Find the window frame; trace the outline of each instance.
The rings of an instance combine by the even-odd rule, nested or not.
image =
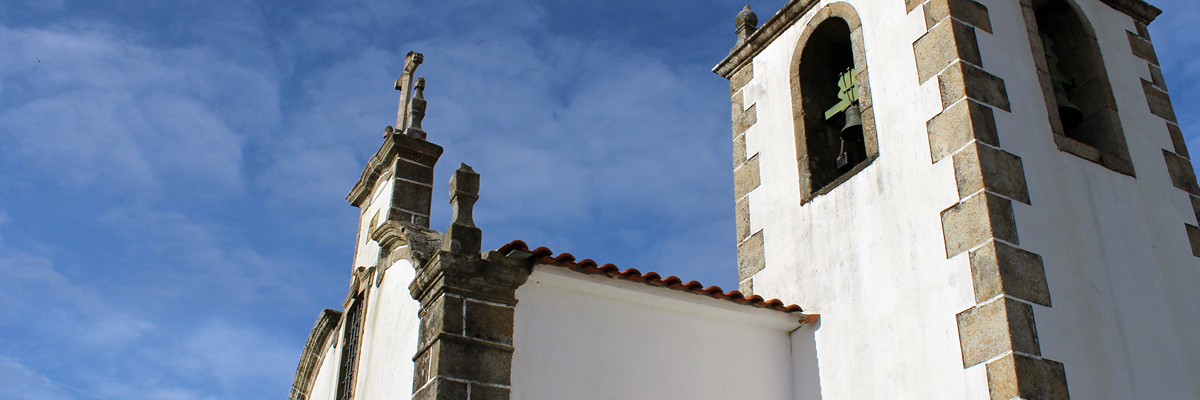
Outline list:
[[[1136,178],[1136,173],[1118,110],[1117,102],[1103,54],[1093,27],[1086,15],[1074,0],[1041,0],[1032,5],[1022,6],[1037,74],[1046,106],[1054,143],[1059,150],[1089,161],[1121,174]],[[1089,98],[1098,98],[1106,104],[1091,116],[1085,115],[1083,123],[1072,132],[1065,132],[1058,110],[1053,84],[1037,13],[1044,7],[1053,7],[1052,3],[1061,3],[1078,22],[1083,45],[1090,47],[1082,51],[1091,58],[1089,68],[1093,70],[1092,80],[1079,85],[1095,84],[1100,86],[1100,96],[1089,96]],[[1103,146],[1116,151],[1102,149],[1079,139],[1081,133],[1107,141]],[[1100,113],[1108,113],[1109,123],[1098,120],[1092,122],[1089,130],[1079,131],[1088,127],[1091,118],[1101,118]]]
[[[854,8],[845,2],[838,2],[827,5],[815,13],[800,36],[794,49],[789,72],[797,162],[801,200],[802,205],[835,189],[872,164],[879,154],[877,131],[869,86],[868,73],[862,29],[858,14]],[[849,28],[854,71],[863,126],[863,139],[867,158],[821,187],[814,187],[812,167],[810,160],[807,129],[805,125],[806,111],[803,102],[803,89],[799,73],[803,54],[817,29],[834,17],[843,20]]]

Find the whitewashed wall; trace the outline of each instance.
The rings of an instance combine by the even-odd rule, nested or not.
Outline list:
[[[1036,80],[1027,40],[1019,36],[1024,25],[1017,2],[984,0],[991,14],[995,35],[979,35],[979,42],[987,70],[1005,80],[1014,113],[995,113],[1004,149],[1022,157],[1033,206],[1014,205],[1021,246],[1043,256],[1053,308],[1034,307],[1043,356],[1064,363],[1072,398],[1091,399],[1160,398],[1200,398],[1200,305],[1200,259],[1192,256],[1183,223],[1196,223],[1187,194],[1171,185],[1161,149],[1173,149],[1164,120],[1150,113],[1139,79],[1151,80],[1146,61],[1133,56],[1125,31],[1136,31],[1131,18],[1096,0],[1076,0],[1096,32],[1137,176],[1127,177],[1056,149],[1048,133],[1046,112]]]
[[[517,290],[512,379],[513,400],[556,399],[634,399],[737,398],[767,400],[793,398],[792,342],[788,333],[799,326],[796,315],[744,306],[722,300],[593,275],[586,275],[555,266],[537,266],[526,284]],[[809,381],[798,384],[803,387],[816,387],[815,377],[801,372]],[[800,337],[811,336],[811,330],[801,332]]]
[[[941,111],[937,79],[918,83],[912,43],[926,32],[922,8],[907,14],[903,0],[849,0],[861,17],[881,154],[873,164],[830,193],[800,206],[789,78],[790,61],[807,19],[799,20],[753,61],[754,79],[743,89],[745,106],[757,105],[757,123],[746,132],[747,157],[759,154],[762,185],[750,193],[751,232],[764,229],[766,268],[753,278],[755,293],[796,303],[822,315],[821,328],[814,333],[824,399],[987,399],[989,390],[983,365],[963,370],[955,315],[975,304],[967,253],[946,259],[939,214],[958,200],[952,162],[931,163],[925,122]],[[1135,180],[1058,150],[1053,143],[1018,1],[980,0],[989,10],[994,33],[977,32],[985,70],[1004,79],[1013,112],[996,111],[1000,144],[1022,159],[1033,205],[1014,203],[1021,248],[1043,255],[1054,308],[1034,307],[1043,356],[1064,363],[1072,397],[1092,399],[1147,398],[1200,398],[1200,324],[1194,316],[1200,313],[1200,263],[1191,255],[1182,223],[1195,221],[1186,194],[1171,186],[1160,149],[1172,147],[1163,121],[1149,113],[1138,78],[1150,79],[1145,61],[1132,56],[1124,31],[1134,29],[1130,18],[1095,0],[1078,0],[1097,31],[1137,175]]]
[[[375,266],[378,261],[380,249],[378,243],[370,239],[369,225],[374,217],[378,215],[377,223],[381,224],[387,221],[394,184],[394,179],[379,179],[371,195],[371,199],[365,210],[360,213],[360,221],[355,253],[355,268],[359,266]]]
[[[355,399],[408,398],[412,391],[413,371],[414,366],[412,358],[416,351],[420,321],[418,315],[420,304],[411,297],[408,287],[416,275],[410,260],[401,260],[394,263],[387,271],[380,285],[369,289],[362,328],[355,394]],[[332,334],[331,341],[337,341],[336,347],[328,349],[315,378],[309,400],[332,400],[336,394],[344,329],[344,325]]]
[[[412,390],[414,364],[411,358],[416,354],[420,321],[419,317],[420,303],[412,298],[408,287],[416,275],[410,260],[401,260],[394,263],[386,272],[380,285],[371,289],[363,322],[362,351],[360,357],[357,375],[356,399],[376,399],[395,398],[397,394],[404,394],[406,399]]]
[[[338,368],[340,357],[340,352],[338,348],[326,348],[324,357],[315,377],[313,379],[313,385],[308,398],[311,400],[330,400],[336,397]],[[341,338],[337,331],[326,345],[329,346],[336,344]]]
[[[750,193],[751,232],[764,229],[766,268],[754,277],[754,293],[799,304],[808,311],[822,313],[821,327],[815,334],[823,397],[827,399],[987,399],[986,377],[963,371],[955,314],[974,305],[970,268],[965,257],[946,260],[939,214],[958,200],[953,169],[948,161],[932,165],[925,122],[942,110],[936,79],[919,85],[912,43],[927,31],[921,10],[907,13],[903,0],[850,0],[862,22],[880,154],[874,163],[834,190],[801,206],[789,79],[791,58],[808,19],[798,21],[753,60],[754,78],[743,90],[744,106],[757,105],[757,123],[746,132],[747,158],[758,152],[762,185]],[[833,2],[824,0],[813,11]]]

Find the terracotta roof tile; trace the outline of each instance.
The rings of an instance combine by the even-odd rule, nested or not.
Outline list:
[[[514,251],[522,251],[532,254],[532,259],[537,263],[557,265],[579,272],[588,274],[605,275],[609,277],[703,295],[736,303],[785,312],[802,312],[801,307],[795,304],[787,305],[777,299],[766,300],[756,294],[748,297],[736,290],[726,292],[718,286],[706,286],[694,280],[684,283],[680,278],[673,276],[662,278],[660,274],[653,272],[642,273],[633,267],[623,270],[612,264],[599,265],[591,259],[577,260],[571,253],[561,253],[555,256],[550,249],[543,247],[530,250],[527,244],[519,240],[515,240],[500,247],[498,251],[505,254]],[[815,322],[816,314],[806,315],[805,323]]]

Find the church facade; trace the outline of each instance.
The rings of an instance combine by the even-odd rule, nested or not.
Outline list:
[[[481,177],[463,163],[449,182],[454,221],[441,233],[428,227],[434,168],[443,150],[422,131],[424,79],[413,78],[422,55],[411,52],[396,87],[402,94],[398,118],[347,199],[362,212],[349,293],[341,306],[321,312],[302,353],[290,399],[660,399],[693,398],[812,399],[1200,399],[1200,226],[1200,191],[1147,28],[1161,11],[1140,0],[793,0],[761,24],[748,7],[736,16],[737,44],[712,71],[730,80],[739,288],[728,291],[671,276],[603,264],[515,241],[484,252],[472,216]]]

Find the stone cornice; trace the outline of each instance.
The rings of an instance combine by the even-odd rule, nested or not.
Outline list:
[[[727,79],[752,59],[801,17],[820,2],[816,0],[792,0],[763,24],[742,44],[734,48],[731,53],[713,68],[713,72]]]
[[[734,48],[731,53],[715,66],[711,71],[729,80],[743,65],[748,63],[788,28],[820,2],[816,0],[791,0],[783,8],[764,23],[742,44]],[[1105,4],[1132,17],[1136,21],[1148,24],[1161,14],[1161,10],[1142,0],[1100,0]]]
[[[351,204],[357,207],[361,205],[371,193],[378,179],[396,156],[402,153],[410,153],[421,161],[426,161],[431,168],[443,151],[442,147],[424,140],[412,138],[400,133],[392,133],[387,135],[386,139],[377,152],[368,162],[359,181],[355,185],[346,198]],[[432,159],[432,161],[424,160],[420,159]]]
[[[1142,0],[1100,0],[1104,3],[1116,10],[1124,13],[1130,16],[1135,20],[1144,24],[1148,24],[1163,12],[1160,9]]]
[[[521,265],[507,262],[484,259],[480,255],[468,254],[458,254],[441,250],[419,270],[410,286],[411,295],[425,306],[446,292],[507,305],[516,305],[515,290],[525,282],[529,274],[529,270]]]

